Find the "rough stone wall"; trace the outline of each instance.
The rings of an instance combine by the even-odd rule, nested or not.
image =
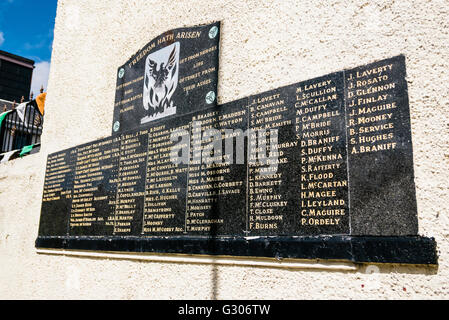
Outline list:
[[[152,1],[146,0],[58,0],[54,45],[48,92],[42,152],[0,166],[0,298],[113,299],[147,298],[151,299],[266,298],[278,299],[367,298],[449,298],[449,252],[448,177],[449,95],[448,0],[418,1],[407,0],[387,1],[335,1],[331,4],[324,0],[283,1],[236,0],[226,1],[204,0]],[[420,234],[435,237],[439,246],[440,264],[438,269],[398,266],[360,266],[356,271],[294,270],[199,264],[142,262],[124,260],[80,258],[35,254],[34,242],[37,235],[46,158],[47,154],[110,135],[117,67],[153,38],[169,29],[215,21],[222,20],[219,86],[219,102],[223,103],[252,94],[401,54],[406,54],[413,140]]]

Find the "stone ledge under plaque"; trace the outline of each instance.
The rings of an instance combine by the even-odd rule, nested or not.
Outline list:
[[[438,257],[435,239],[420,236],[398,237],[388,237],[319,236],[315,237],[255,237],[251,238],[235,237],[221,237],[217,238],[197,237],[155,237],[149,238],[127,237],[39,237],[36,241],[36,249],[56,249],[120,252],[206,255],[215,256],[262,257],[283,259],[330,260],[340,260],[358,263],[379,263],[425,265],[438,265]]]

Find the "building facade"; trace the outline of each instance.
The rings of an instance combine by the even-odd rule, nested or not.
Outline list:
[[[28,59],[0,50],[0,99],[19,102],[23,96],[27,100],[30,94],[32,76],[35,62],[32,60]]]

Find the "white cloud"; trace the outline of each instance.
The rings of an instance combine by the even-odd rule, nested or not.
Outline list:
[[[40,42],[33,44],[32,44],[28,42],[25,43],[24,46],[26,50],[38,49],[42,48],[45,44],[45,40],[41,40]]]
[[[43,62],[39,62],[35,64],[35,68],[33,72],[32,82],[31,87],[31,92],[33,92],[35,97],[40,93],[40,89],[43,84],[46,93],[50,68],[50,62],[44,61]]]
[[[4,37],[4,33],[2,32],[0,32],[0,46],[4,43],[5,39]]]

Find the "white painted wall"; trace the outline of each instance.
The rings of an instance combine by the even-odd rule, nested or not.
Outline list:
[[[418,1],[334,1],[332,6],[325,0],[279,1],[239,0],[222,1],[206,0],[151,1],[147,0],[59,0],[55,32],[54,48],[48,90],[42,153],[0,165],[0,298],[113,299],[147,298],[151,299],[266,298],[275,299],[370,298],[449,298],[449,252],[448,177],[449,95],[448,0]],[[398,266],[365,266],[345,271],[236,266],[219,266],[207,264],[175,263],[38,255],[33,247],[37,234],[47,154],[110,135],[113,110],[117,67],[153,38],[169,29],[222,20],[219,86],[219,102],[223,103],[256,93],[401,54],[406,54],[420,229],[420,235],[436,237],[440,252],[439,269]]]

